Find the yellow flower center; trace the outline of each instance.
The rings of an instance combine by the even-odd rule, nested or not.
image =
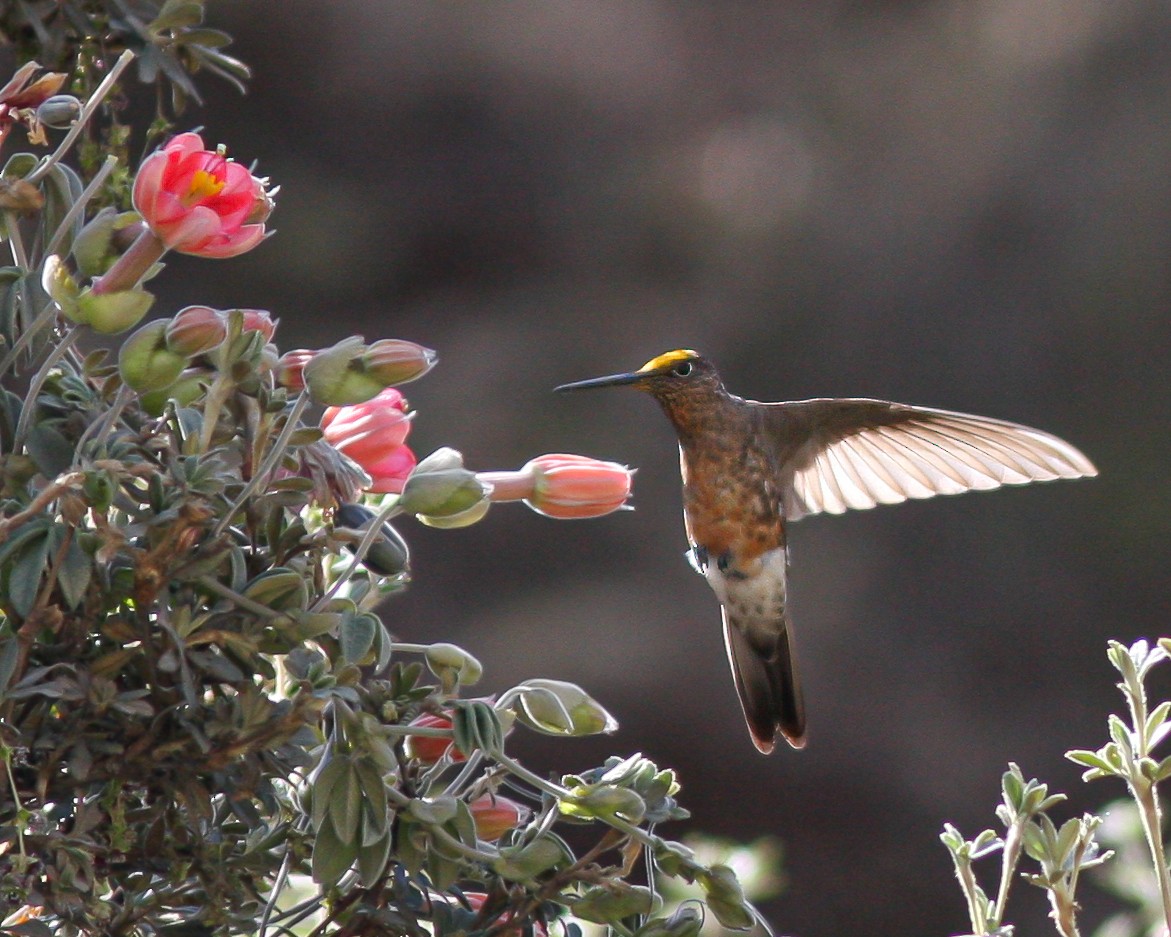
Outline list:
[[[204,170],[197,170],[193,176],[188,193],[187,200],[189,204],[218,195],[225,185],[224,181]]]

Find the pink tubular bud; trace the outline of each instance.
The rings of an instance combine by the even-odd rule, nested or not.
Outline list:
[[[222,313],[209,307],[195,305],[183,308],[167,323],[165,332],[167,346],[171,351],[190,357],[207,352],[219,346],[225,340],[227,333],[225,318]]]
[[[532,460],[521,470],[532,474],[534,481],[533,495],[525,499],[525,503],[534,510],[551,518],[568,519],[600,517],[624,507],[631,493],[633,474],[632,470],[617,463],[598,460],[583,456],[567,454],[546,454]]]

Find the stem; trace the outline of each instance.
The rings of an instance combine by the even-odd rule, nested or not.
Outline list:
[[[216,377],[208,389],[204,402],[203,419],[199,443],[198,454],[205,454],[210,448],[221,410],[228,396],[234,387],[234,382],[221,372]],[[221,522],[226,522],[227,515]]]
[[[50,300],[32,322],[21,333],[19,337],[5,356],[0,362],[0,375],[9,369],[15,362],[18,355],[32,340],[41,329],[55,319],[57,311],[56,303]]]
[[[91,288],[92,295],[108,294],[134,289],[167,251],[167,247],[159,237],[148,228],[144,228],[126,251],[113,264],[106,273],[94,282]]]
[[[67,133],[54,153],[44,159],[25,179],[29,182],[35,184],[58,162],[64,157],[104,99],[109,94],[120,75],[129,65],[136,55],[129,49],[124,51],[83,107],[80,116]]]
[[[79,332],[78,328],[72,328],[53,349],[31,380],[14,435],[12,451],[19,452],[23,447],[29,423],[36,408],[36,400],[49,373],[56,364],[76,342]]]
[[[288,442],[298,425],[300,417],[308,405],[309,399],[307,394],[301,394],[294,404],[277,439],[270,449],[261,466],[252,476],[230,508],[224,513],[212,534],[217,537],[223,533],[231,519],[258,487],[267,482],[268,477],[284,455]]]
[[[1171,876],[1168,869],[1161,833],[1162,827],[1161,811],[1154,782],[1146,781],[1140,790],[1132,781],[1131,789],[1140,808],[1140,816],[1156,872],[1163,909],[1164,921],[1171,933]]]
[[[399,504],[396,500],[386,507],[367,525],[363,536],[354,550],[352,561],[324,595],[311,607],[310,611],[317,611],[326,606],[342,587],[361,566],[361,561],[379,535],[382,524],[400,512]],[[403,645],[395,644],[391,648],[410,652],[427,653],[427,645]],[[307,399],[307,395],[302,395],[302,399]]]
[[[984,924],[994,929],[1000,926],[1003,919],[1011,886],[1020,857],[1023,845],[1023,828],[1021,822],[1017,820],[1007,830],[1002,852],[1002,866],[1000,883],[991,921]]]
[[[195,581],[201,586],[209,591],[229,600],[239,607],[268,619],[285,618],[285,614],[256,602],[238,593],[212,578],[207,576],[201,576]]]
[[[16,813],[14,820],[17,832],[19,853],[21,857],[26,857],[26,852],[24,838],[24,828],[26,820],[22,815],[26,809],[20,799],[18,790],[12,770],[11,762],[12,752],[6,745],[3,750],[5,767]]]
[[[134,393],[127,385],[121,384],[108,410],[101,419],[91,424],[79,438],[74,448],[74,466],[78,466],[83,447],[92,441],[93,445],[99,449],[105,442],[118,418],[132,398]]]

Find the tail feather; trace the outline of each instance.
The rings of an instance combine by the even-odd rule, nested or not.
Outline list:
[[[778,731],[793,748],[803,748],[807,739],[803,697],[798,677],[790,627],[786,620],[778,630],[742,629],[723,609],[723,630],[726,649],[745,718],[756,749],[765,754],[772,753]]]

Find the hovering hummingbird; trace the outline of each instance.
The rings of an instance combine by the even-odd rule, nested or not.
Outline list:
[[[816,399],[772,404],[746,400],[727,392],[713,364],[692,350],[672,350],[652,359],[637,371],[561,385],[559,391],[629,384],[654,396],[674,426],[680,445],[684,519],[692,566],[705,577],[721,604],[724,641],[743,711],[756,749],[765,754],[772,752],[778,731],[795,749],[806,744],[806,719],[786,599],[786,523],[819,512],[833,513],[998,486],[1097,475],[1097,469],[1078,449],[1052,434],[998,419],[869,399]]]

